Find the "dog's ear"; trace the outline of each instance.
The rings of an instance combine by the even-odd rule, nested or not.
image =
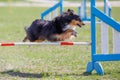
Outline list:
[[[67,11],[69,15],[73,15],[74,13],[74,11],[70,9],[67,10],[69,11]]]
[[[72,9],[68,9],[67,12],[74,12]]]

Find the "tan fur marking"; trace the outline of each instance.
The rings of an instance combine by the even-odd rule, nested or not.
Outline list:
[[[32,42],[43,42],[45,40],[41,39],[42,40],[39,39]]]
[[[27,35],[23,40],[23,42],[25,42],[29,41],[27,37]]]
[[[72,20],[70,24],[72,26],[77,26],[77,24],[82,25],[80,26],[84,25],[84,23],[76,20]]]
[[[68,30],[67,30],[63,33],[59,35],[56,35],[58,41],[63,41],[67,39],[71,38],[71,36],[73,32],[74,31],[70,29]]]

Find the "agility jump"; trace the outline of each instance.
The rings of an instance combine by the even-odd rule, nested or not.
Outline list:
[[[22,46],[37,45],[90,45],[91,47],[91,62],[88,62],[86,70],[87,73],[92,73],[93,70],[97,70],[95,71],[100,75],[104,75],[104,71],[102,65],[98,62],[101,61],[120,61],[120,41],[119,43],[120,39],[120,24],[104,13],[100,11],[100,10],[96,8],[95,4],[96,0],[91,0],[91,42],[44,42],[40,43],[26,42],[16,42],[0,43],[0,46]],[[108,49],[107,50],[105,46],[101,48],[105,48],[105,50],[104,50],[106,54],[105,55],[103,51],[101,54],[98,54],[96,50],[97,50],[96,47],[97,49],[96,40],[96,18],[94,17],[97,17],[104,22],[110,25],[114,30],[113,40],[114,42],[113,41],[114,50],[113,54],[109,54]],[[108,0],[103,0],[106,1]],[[102,39],[104,39],[103,37]]]

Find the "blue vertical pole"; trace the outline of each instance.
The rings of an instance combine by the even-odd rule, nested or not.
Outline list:
[[[88,62],[86,70],[87,73],[93,73],[91,72],[95,69],[94,64],[95,66],[95,62],[94,58],[93,58],[96,53],[96,21],[93,9],[95,6],[95,0],[91,0],[91,62]]]
[[[87,18],[87,14],[86,9],[87,11],[86,6],[86,0],[84,0],[84,11],[85,15],[84,18],[86,19]]]
[[[97,50],[96,46],[97,48],[96,43],[96,18],[94,17],[97,17],[93,14],[96,12],[92,9],[96,8],[96,3],[95,5],[96,1],[97,0],[91,0],[91,42],[92,40],[91,50],[92,56],[91,54],[92,58],[92,63],[91,61],[92,68],[91,69],[93,72],[94,68],[99,75],[104,75],[104,71],[101,64],[98,62],[95,61],[97,60],[94,60],[95,55],[97,55],[96,48]],[[89,62],[89,64],[90,64],[90,63]]]
[[[61,0],[60,5],[60,12],[62,15],[63,9],[63,0]]]
[[[96,21],[94,13],[93,15],[94,10],[93,12],[93,7],[95,7],[95,1],[97,0],[91,0],[91,39],[92,43],[91,48],[92,56],[91,54],[92,58],[92,62],[96,62],[93,60],[93,57],[96,53]]]
[[[106,0],[104,0],[104,12],[106,15]]]
[[[81,18],[80,12],[81,14],[81,7],[79,5],[78,10],[78,14]]]

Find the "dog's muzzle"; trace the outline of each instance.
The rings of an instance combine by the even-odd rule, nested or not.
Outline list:
[[[85,25],[84,23],[80,23],[80,25],[78,22],[77,26],[81,27],[80,28]]]

